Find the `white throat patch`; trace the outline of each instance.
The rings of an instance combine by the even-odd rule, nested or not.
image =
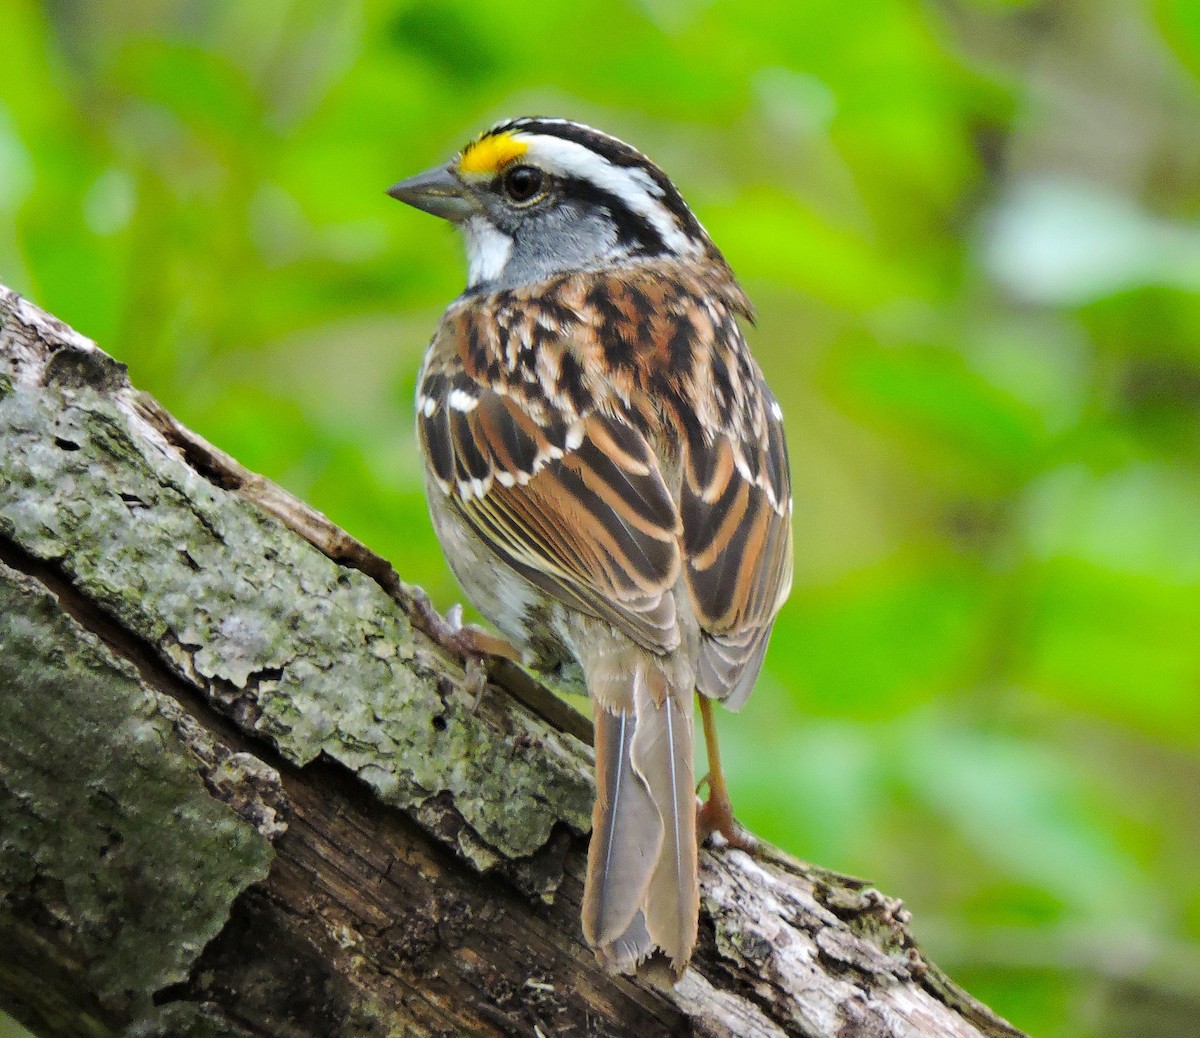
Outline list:
[[[499,230],[481,216],[473,216],[463,224],[468,260],[468,287],[474,287],[481,283],[497,279],[507,264],[513,249],[513,239]]]

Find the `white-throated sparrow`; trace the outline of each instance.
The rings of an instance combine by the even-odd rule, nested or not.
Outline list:
[[[710,749],[710,796],[700,827],[732,832],[732,817],[717,764],[709,701],[741,708],[759,671],[774,617],[789,591],[792,569],[790,484],[781,413],[744,341],[737,317],[751,317],[751,307],[723,257],[666,175],[635,148],[593,129],[564,119],[526,118],[498,123],[448,163],[392,186],[391,196],[457,224],[465,234],[469,261],[468,289],[449,306],[425,356],[416,399],[432,519],[446,556],[469,597],[536,669],[563,677],[581,676],[594,703],[597,791],[583,908],[583,932],[603,963],[628,972],[658,948],[669,957],[678,976],[691,956],[698,928],[697,825],[693,770],[693,690],[698,691]]]

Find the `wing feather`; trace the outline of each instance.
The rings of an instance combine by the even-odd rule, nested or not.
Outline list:
[[[684,574],[703,634],[697,671],[697,690],[737,710],[745,702],[760,668],[775,615],[790,590],[792,571],[791,490],[786,450],[778,408],[756,371],[760,421],[705,430],[696,420],[685,424],[683,485],[679,494],[686,562]]]
[[[577,416],[572,422],[550,421],[516,393],[500,392],[471,378],[462,369],[425,375],[419,396],[418,429],[435,479],[457,512],[499,557],[554,597],[608,621],[654,652],[670,651],[680,642],[672,590],[681,570],[680,517],[651,447],[640,431],[618,417],[593,412]]]

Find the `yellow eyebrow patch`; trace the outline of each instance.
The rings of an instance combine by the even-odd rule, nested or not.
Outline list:
[[[525,154],[528,149],[528,143],[517,139],[510,132],[482,137],[473,141],[464,148],[459,163],[459,170],[466,173],[485,174],[496,173],[507,164]]]

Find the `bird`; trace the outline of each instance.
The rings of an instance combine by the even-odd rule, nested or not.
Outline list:
[[[739,320],[753,323],[753,308],[724,257],[667,175],[636,148],[606,133],[567,118],[525,117],[497,122],[445,163],[389,187],[391,197],[455,224],[466,240],[467,287],[446,309],[425,354],[417,382],[416,421],[431,519],[443,550],[467,597],[501,634],[470,643],[483,652],[502,644],[555,684],[586,688],[593,709],[596,793],[582,902],[582,932],[599,962],[614,973],[635,973],[652,958],[665,958],[678,980],[692,958],[699,926],[698,842],[714,831],[739,839],[717,749],[711,702],[739,710],[752,691],[776,616],[792,583],[792,495],[782,412],[747,344]],[[708,749],[708,800],[698,807],[693,751],[694,709],[698,700]]]

